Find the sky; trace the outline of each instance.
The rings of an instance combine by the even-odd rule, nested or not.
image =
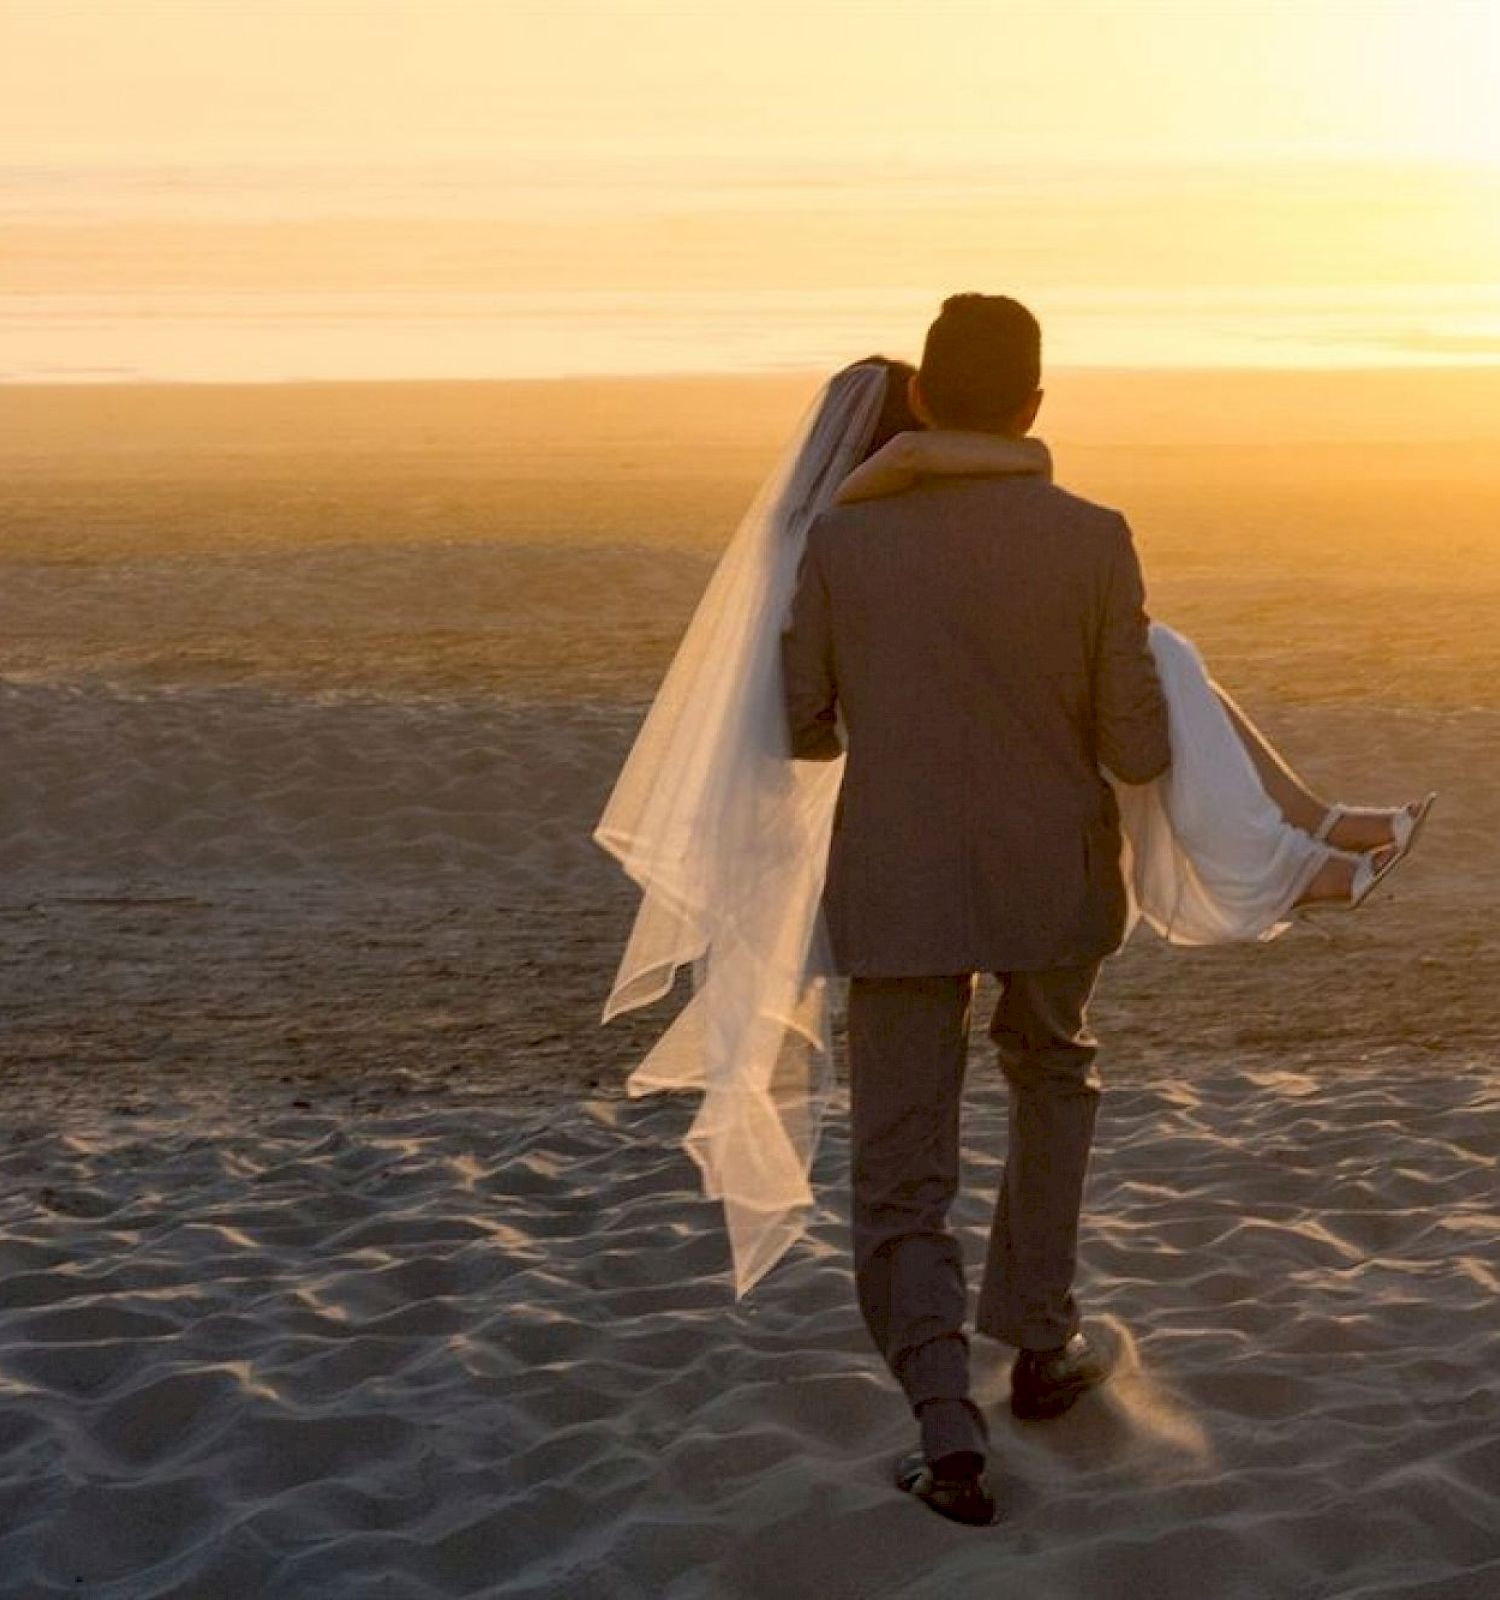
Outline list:
[[[1494,361],[1500,351],[1500,0],[706,0],[0,0],[0,333],[11,356],[0,377],[99,370],[163,375],[405,373],[509,375],[824,364],[849,348],[899,347],[906,329],[952,288],[1006,288],[1054,319],[1062,359],[1103,363]]]
[[[440,155],[547,168],[576,164],[771,167],[831,164],[1112,163],[1324,158],[1500,162],[1500,5],[1486,0],[926,0],[910,4],[803,0],[654,4],[630,0],[47,0],[0,0],[0,149],[6,162],[348,159],[398,162]]]

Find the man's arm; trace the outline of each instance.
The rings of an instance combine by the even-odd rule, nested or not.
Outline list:
[[[836,727],[837,705],[828,592],[818,549],[816,524],[809,530],[790,609],[788,624],[781,635],[785,711],[792,757],[807,760],[834,760],[844,752]]]
[[[1099,761],[1122,782],[1141,785],[1163,774],[1170,765],[1171,755],[1165,699],[1148,641],[1149,619],[1145,610],[1144,581],[1128,524],[1122,516],[1108,562],[1095,668],[1094,700]]]

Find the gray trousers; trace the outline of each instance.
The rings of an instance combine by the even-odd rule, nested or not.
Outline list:
[[[946,1220],[959,1184],[959,1128],[974,973],[931,977],[851,977],[848,1018],[852,1153],[852,1225],[857,1294],[865,1325],[914,1409],[929,1459],[958,1450],[986,1451],[988,1424],[969,1396],[966,1280],[960,1247]],[[1080,1208],[1101,1085],[1093,1064],[1098,1044],[1086,1026],[1086,1008],[1100,970],[1094,966],[996,974],[1003,988],[988,1030],[1009,1086],[1008,1149],[994,1214],[976,1318],[977,1330],[1020,1348],[1044,1349],[1063,1344],[1080,1324],[1073,1292]]]

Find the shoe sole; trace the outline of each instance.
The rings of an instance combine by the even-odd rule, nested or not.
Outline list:
[[[1378,890],[1385,885],[1391,876],[1412,854],[1437,798],[1435,791],[1426,797],[1404,844],[1398,847],[1397,855],[1378,874],[1360,899],[1351,904],[1350,909],[1358,909],[1361,905],[1368,904]]]
[[[1438,793],[1434,790],[1425,797],[1413,822],[1413,826],[1402,848],[1402,856],[1408,855],[1412,852],[1423,830],[1438,799]]]

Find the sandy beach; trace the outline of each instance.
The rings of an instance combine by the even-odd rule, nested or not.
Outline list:
[[[1085,1213],[1080,1301],[1123,1358],[1119,1377],[1056,1424],[1014,1424],[1005,1405],[1009,1349],[975,1339],[976,1394],[991,1415],[1002,1524],[979,1533],[947,1524],[888,1487],[914,1426],[857,1317],[848,1249],[848,1140],[839,1115],[824,1136],[814,1234],[737,1306],[717,1214],[678,1144],[691,1102],[625,1099],[623,1080],[672,1007],[597,1026],[635,898],[588,833],[716,554],[816,384],[811,378],[0,389],[0,1597],[183,1600],[493,1597],[1053,1597],[1057,1600],[1487,1600],[1500,1591],[1499,1207],[1500,873],[1489,829],[1500,798],[1500,370],[1445,373],[1053,374],[1042,426],[1064,484],[1127,511],[1147,566],[1152,613],[1183,630],[1309,780],[1329,797],[1383,804],[1441,791],[1421,852],[1372,908],[1254,949],[1168,950],[1143,931],[1107,970],[1095,1012],[1106,1091]],[[1004,1091],[975,1040],[957,1223],[975,1274],[1004,1151]]]

